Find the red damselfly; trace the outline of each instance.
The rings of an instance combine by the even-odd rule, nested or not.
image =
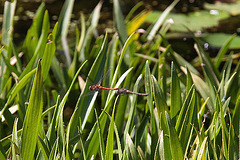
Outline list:
[[[100,92],[102,90],[115,90],[116,92],[116,94],[120,95],[133,94],[137,95],[146,96],[149,94],[145,93],[139,93],[128,90],[125,88],[110,88],[102,86],[100,84],[103,78],[103,77],[107,76],[106,75],[101,78],[101,79],[98,83],[91,86],[89,86],[89,90],[96,92]],[[107,74],[110,72],[108,71],[106,74]]]

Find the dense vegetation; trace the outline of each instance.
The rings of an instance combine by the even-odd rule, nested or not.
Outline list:
[[[15,46],[13,36],[13,23],[16,1],[5,3],[1,40],[3,45],[0,56],[0,151],[0,159],[95,159],[208,159],[238,159],[239,155],[240,110],[240,70],[237,54],[226,54],[235,35],[226,40],[215,58],[210,58],[203,48],[201,42],[187,26],[183,26],[195,41],[195,48],[198,56],[193,62],[189,62],[173,50],[165,36],[172,24],[166,17],[179,0],[175,0],[147,30],[140,29],[150,11],[144,11],[139,14],[135,12],[139,6],[138,5],[124,18],[117,0],[113,0],[114,14],[114,28],[111,32],[101,36],[94,36],[98,23],[102,2],[100,1],[88,19],[81,13],[80,17],[81,23],[80,29],[76,28],[75,37],[67,37],[74,0],[66,0],[59,17],[58,21],[53,28],[50,27],[49,16],[44,3],[39,6],[32,24],[21,46]],[[98,83],[107,72],[107,77],[100,85],[115,88],[126,88],[135,92],[148,93],[148,96],[130,95],[117,95],[115,91],[103,91],[99,93],[89,94],[89,86]]]

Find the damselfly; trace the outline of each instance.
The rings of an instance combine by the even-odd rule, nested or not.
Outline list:
[[[144,96],[148,96],[148,93],[141,93],[135,92],[128,90],[125,88],[120,88],[116,90],[116,94],[122,95],[131,94],[139,95]]]

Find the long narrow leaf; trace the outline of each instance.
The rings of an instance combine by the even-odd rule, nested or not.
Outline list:
[[[7,46],[9,46],[9,44],[12,38],[13,28],[14,28],[13,25],[13,21],[15,10],[16,4],[16,0],[14,0],[10,2],[9,1],[5,1],[4,8],[4,13],[2,28],[2,43]]]
[[[39,60],[35,77],[29,102],[26,115],[24,121],[23,127],[22,142],[22,148],[21,152],[23,160],[24,159],[33,159],[35,151],[37,140],[37,136],[38,130],[40,123],[42,111],[43,103],[43,84],[41,64],[40,60]]]
[[[171,99],[170,114],[171,118],[175,117],[176,115],[179,111],[181,107],[181,91],[179,79],[177,75],[176,69],[174,63],[172,63],[172,70],[171,68],[172,72],[171,79],[172,80],[171,87]]]
[[[218,54],[216,58],[216,60],[214,64],[216,68],[218,68],[224,56],[227,52],[230,45],[232,41],[236,36],[236,34],[234,34],[228,39],[227,40],[222,47]]]
[[[114,138],[113,140],[114,136],[114,126],[115,122],[114,121],[114,117],[115,109],[117,102],[119,96],[117,96],[116,100],[115,98],[115,103],[113,108],[111,120],[108,132],[107,143],[106,148],[105,159],[108,160],[112,160],[113,158],[113,146],[114,140],[113,142]]]
[[[13,88],[5,105],[3,109],[2,109],[0,113],[0,117],[1,117],[8,106],[13,100],[14,98],[21,89],[25,86],[36,71],[36,69],[33,70],[23,77],[19,83]]]
[[[166,17],[169,13],[179,1],[180,0],[175,0],[175,2],[174,0],[170,6],[168,6],[168,7],[158,19],[158,20],[155,24],[148,36],[147,39],[151,41],[154,37],[159,29],[163,22],[166,18]]]
[[[173,159],[178,159],[180,160],[184,158],[183,150],[177,135],[176,132],[176,131],[171,121],[170,117],[166,111],[165,110],[165,114],[167,121],[170,134],[169,141],[170,139],[170,148],[172,155]]]

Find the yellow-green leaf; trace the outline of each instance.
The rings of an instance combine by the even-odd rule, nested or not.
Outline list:
[[[33,159],[35,151],[37,140],[37,136],[38,130],[40,123],[43,105],[43,79],[41,65],[41,60],[39,60],[35,77],[30,97],[29,103],[24,121],[23,127],[22,142],[22,146],[21,155],[22,159]]]

